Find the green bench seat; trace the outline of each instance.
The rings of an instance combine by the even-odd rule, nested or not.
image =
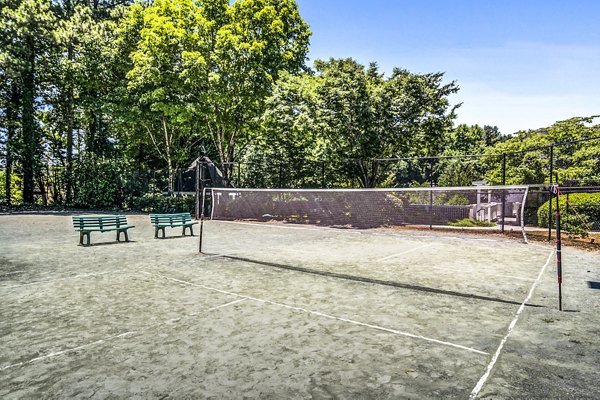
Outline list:
[[[120,242],[121,233],[124,233],[125,241],[129,241],[127,230],[134,227],[133,225],[129,225],[125,215],[105,215],[101,216],[73,216],[73,227],[80,232],[80,245],[90,245],[90,232],[101,232],[116,231],[117,235],[116,239]],[[84,243],[84,237],[87,237],[87,243]]]
[[[178,227],[182,227],[182,236],[186,236],[186,229],[189,228],[191,236],[194,236],[193,229],[193,225],[198,224],[198,222],[192,220],[190,213],[178,213],[174,214],[150,214],[150,218],[151,222],[155,229],[155,238],[159,238],[158,232],[162,230],[162,238],[165,238],[165,228],[169,227],[172,228]]]

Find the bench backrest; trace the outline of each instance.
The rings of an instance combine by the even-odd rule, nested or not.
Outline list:
[[[165,214],[150,214],[151,223],[154,225],[163,224],[177,224],[191,222],[191,215],[188,211],[187,213]]]
[[[127,219],[125,215],[107,215],[105,216],[73,216],[73,224],[74,228],[79,230],[86,229],[103,229],[116,228],[127,225]]]

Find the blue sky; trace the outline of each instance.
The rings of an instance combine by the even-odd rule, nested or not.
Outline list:
[[[505,134],[548,126],[556,121],[574,117],[600,114],[600,0],[517,0],[465,0],[297,0],[302,17],[308,22],[313,32],[309,56],[310,60],[351,57],[364,64],[375,61],[383,72],[390,73],[393,67],[402,67],[416,73],[444,72],[446,81],[456,81],[462,90],[451,98],[452,104],[463,103],[458,112],[457,123],[496,125]]]

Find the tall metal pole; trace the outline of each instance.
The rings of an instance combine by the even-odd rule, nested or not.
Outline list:
[[[556,225],[556,252],[557,274],[558,292],[559,310],[562,311],[562,266],[561,243],[561,225],[559,203],[559,199],[560,191],[558,185],[555,185],[554,187],[556,202],[556,217],[555,221]]]
[[[549,189],[549,198],[548,202],[549,202],[548,225],[548,241],[552,241],[552,235],[551,230],[552,232],[551,222],[553,213],[552,206],[552,189]],[[553,183],[553,174],[554,144],[550,145],[549,167],[550,175],[549,180],[551,187]]]
[[[430,231],[432,229],[433,211],[433,192],[434,191],[430,190],[430,198],[429,215],[429,219],[430,225],[429,227]],[[433,187],[433,181],[432,172],[433,166],[433,162],[430,158],[429,163],[429,172],[430,188]]]
[[[204,168],[206,152],[203,146],[200,158],[198,160],[197,168],[199,168],[199,171],[197,175],[199,180],[198,187],[202,196],[201,202],[199,202],[198,206],[200,209],[200,221],[199,244],[199,253],[202,253],[203,234],[204,212],[205,205],[204,204],[205,197],[204,172]]]
[[[506,198],[506,194],[504,189],[503,188],[502,195],[502,221],[501,232],[504,233],[505,229],[505,216]],[[502,153],[502,185],[506,185],[506,153]]]
[[[196,172],[195,193],[195,198],[196,202],[195,213],[195,218],[198,219],[200,218],[200,170],[201,172],[200,163],[200,158],[199,158],[196,163]]]

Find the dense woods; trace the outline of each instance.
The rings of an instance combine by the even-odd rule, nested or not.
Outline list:
[[[174,193],[182,172],[198,157],[202,144],[231,184],[246,186],[323,187],[362,187],[426,185],[461,186],[483,179],[495,184],[545,183],[557,174],[559,180],[596,181],[600,178],[600,139],[600,126],[594,117],[577,117],[532,131],[502,132],[492,126],[455,125],[455,118],[460,106],[451,104],[448,97],[459,90],[459,82],[449,82],[442,72],[415,74],[399,66],[386,76],[375,63],[365,66],[352,59],[317,60],[313,65],[306,64],[311,33],[294,0],[215,0],[163,0],[132,2],[123,0],[67,1],[25,0],[0,0],[0,202],[133,208],[160,193]]]

